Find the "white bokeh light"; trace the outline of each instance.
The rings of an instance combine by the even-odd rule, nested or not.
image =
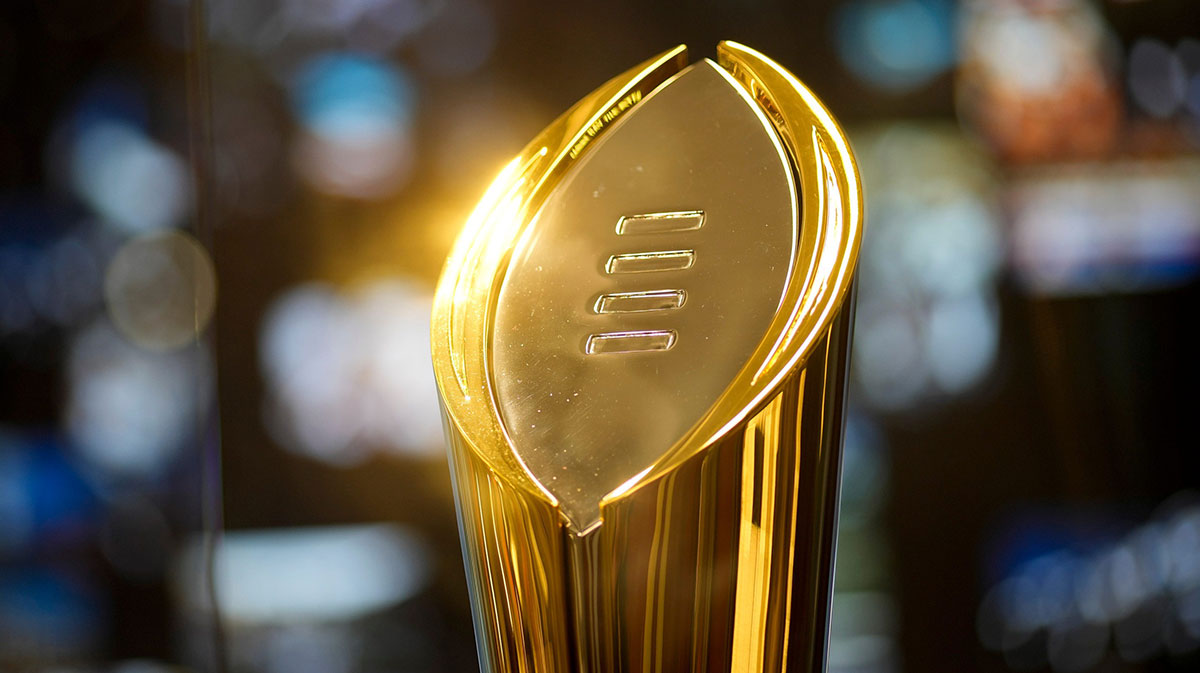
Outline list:
[[[211,361],[201,346],[169,353],[148,352],[128,342],[106,321],[100,321],[77,335],[70,347],[68,366],[69,389],[65,423],[73,442],[88,462],[109,476],[147,478],[159,475],[194,437],[198,420],[205,414],[211,394]]]
[[[432,299],[428,291],[404,280],[392,279],[370,283],[347,295],[320,284],[304,285],[289,292],[276,301],[266,319],[259,346],[262,366],[270,391],[265,414],[271,431],[282,444],[297,452],[337,464],[353,464],[366,459],[374,449],[388,449],[407,455],[429,456],[441,451],[441,423],[428,345]]]
[[[143,232],[180,224],[187,212],[191,198],[186,165],[173,152],[152,140],[134,126],[116,121],[98,121],[82,129],[70,155],[70,173],[72,185],[78,194],[108,222],[127,232]]]
[[[1005,253],[1000,231],[994,179],[986,160],[957,131],[945,126],[894,125],[880,131],[856,136],[866,189],[869,217],[863,240],[852,372],[863,401],[878,410],[901,411],[941,398],[964,393],[980,383],[991,370],[999,348],[1000,317],[995,284]]]

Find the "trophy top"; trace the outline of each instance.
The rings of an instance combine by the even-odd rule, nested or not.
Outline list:
[[[513,492],[554,509],[574,535],[596,531],[603,512],[665,477],[733,432],[795,376],[833,323],[851,286],[862,230],[862,197],[858,173],[845,135],[815,95],[783,67],[744,45],[726,41],[717,44],[717,60],[688,65],[686,46],[673,47],[604,83],[558,117],[500,171],[459,234],[438,284],[433,310],[432,355],[457,473],[487,469],[490,498]]]
[[[652,466],[702,418],[751,357],[781,306],[796,260],[800,200],[789,158],[770,120],[744,87],[713,61],[702,60],[684,69],[626,108],[614,107],[603,133],[593,139],[532,217],[517,241],[502,279],[490,332],[491,383],[503,427],[518,457],[579,531],[599,521],[601,499]]]

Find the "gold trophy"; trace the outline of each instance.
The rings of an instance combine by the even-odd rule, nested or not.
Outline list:
[[[847,139],[819,100],[791,74],[758,52],[732,42],[721,42],[717,60],[687,64],[686,47],[678,46],[609,81],[559,117],[501,171],[459,236],[436,290],[432,334],[433,361],[440,390],[481,667],[486,673],[554,673],[818,671],[824,668],[830,605],[853,278],[862,228],[862,189]]]

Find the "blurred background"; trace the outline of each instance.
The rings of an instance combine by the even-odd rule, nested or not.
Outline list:
[[[9,0],[0,11],[0,672],[454,673],[477,670],[427,339],[432,286],[457,230],[497,170],[558,113],[611,76],[681,41],[703,58],[725,37],[751,44],[793,70],[847,127],[862,167],[868,203],[854,348],[830,670],[836,673],[1043,671],[1166,672],[1200,670],[1200,201],[1200,10],[1192,0],[731,0],[577,3],[496,0]]]

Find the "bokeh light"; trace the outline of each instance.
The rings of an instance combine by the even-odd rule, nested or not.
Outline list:
[[[31,333],[76,325],[89,319],[102,304],[102,261],[109,253],[113,239],[101,232],[91,231],[86,227],[65,227],[34,207],[6,214],[0,209],[0,275],[0,334],[22,332]]]
[[[274,434],[284,445],[303,454],[338,464],[352,464],[363,460],[378,448],[418,456],[440,455],[441,427],[428,346],[432,300],[429,291],[400,278],[371,282],[347,295],[324,285],[305,285],[280,297],[267,315],[260,343],[260,356],[272,396],[265,413]]]
[[[344,622],[376,612],[414,596],[430,580],[431,570],[428,545],[416,532],[398,525],[375,525],[230,532],[224,535],[213,562],[213,580],[216,599],[228,621],[238,625]],[[177,591],[184,605],[195,611],[208,603],[206,584],[202,579],[206,562],[203,540],[194,540],[177,559]]]
[[[68,235],[57,240],[33,259],[31,267],[27,271],[27,293],[35,310],[45,318],[60,325],[69,325],[86,315],[100,303],[101,270],[95,246],[82,235]]]
[[[964,5],[960,40],[963,56],[957,84],[958,109],[963,120],[982,134],[1002,157],[1019,162],[1101,156],[1116,146],[1121,120],[1121,100],[1114,57],[1115,39],[1095,4],[1081,0],[1065,0],[1047,3],[1028,3],[1015,0],[972,0]]]
[[[16,558],[37,549],[68,549],[82,547],[93,528],[99,503],[94,489],[72,460],[65,453],[63,443],[53,435],[32,435],[0,427],[0,561]]]
[[[216,300],[216,282],[214,266],[205,249],[191,237],[181,232],[171,232],[134,238],[123,245],[112,258],[105,273],[104,290],[109,314],[116,327],[132,342],[140,346],[157,350],[170,350],[192,343],[205,331],[214,311]]]
[[[114,478],[153,478],[159,476],[194,436],[207,411],[211,393],[211,362],[205,350],[200,346],[171,352],[150,352],[129,343],[106,321],[100,321],[81,332],[70,345],[67,372],[68,390],[64,421],[68,432],[84,458],[106,476]]]
[[[236,0],[214,0],[209,3],[209,31],[214,39],[226,45],[250,51],[263,58],[270,58],[301,44],[317,50],[340,45],[371,53],[385,53],[402,45],[427,26],[433,17],[455,3],[421,0],[345,0],[338,2],[313,2],[306,0],[276,0],[272,2],[247,3]],[[175,8],[187,5],[185,0],[159,0],[158,16],[170,17]],[[169,43],[174,32],[162,32],[162,38]],[[172,22],[163,17],[159,25],[167,28]]]
[[[1178,44],[1176,51],[1180,62],[1185,67],[1186,89],[1184,100],[1184,104],[1191,115],[1200,121],[1200,39],[1186,38]]]
[[[956,54],[954,40],[954,3],[947,0],[854,0],[838,6],[836,18],[836,40],[839,56],[851,71],[872,85],[897,92],[917,88],[945,72],[953,65]]]
[[[0,625],[4,630],[4,647],[0,649],[0,664],[14,668],[24,661],[36,660],[50,652],[65,660],[85,660],[94,655],[102,642],[102,625],[105,618],[102,597],[94,582],[84,575],[66,570],[33,566],[10,565],[0,569]]]
[[[999,341],[999,319],[995,283],[1004,256],[992,168],[980,152],[948,127],[899,125],[855,135],[872,220],[863,237],[853,371],[865,404],[884,410],[903,409],[951,394],[963,393],[984,379],[996,357]]]
[[[414,152],[411,127],[413,121],[414,91],[406,76],[393,64],[364,55],[347,53],[329,53],[316,56],[302,67],[292,87],[296,114],[305,128],[294,154],[297,171],[314,187],[331,193],[366,198],[384,196],[402,187],[409,176]]]
[[[70,159],[71,181],[78,194],[108,222],[128,232],[143,232],[181,224],[191,201],[187,166],[171,151],[147,137],[141,130],[130,124],[112,120],[99,120],[80,129]]]
[[[1012,213],[1012,257],[1019,280],[1030,292],[1047,296],[1083,296],[1110,293],[1138,292],[1183,284],[1200,272],[1200,192],[1195,188],[1200,180],[1200,162],[1190,159],[1149,162],[1115,162],[1101,166],[1083,166],[1043,171],[1013,179],[1009,201]]]
[[[979,608],[977,627],[981,641],[987,648],[1003,653],[1010,663],[1027,669],[1046,666],[1063,673],[1091,670],[1111,651],[1127,662],[1140,662],[1167,651],[1180,656],[1200,649],[1200,635],[1194,612],[1195,597],[1200,594],[1200,507],[1194,504],[1194,497],[1183,497],[1193,504],[1180,506],[1178,497],[1165,516],[1155,517],[1111,544],[1080,550],[1069,545],[1049,550],[1021,563],[987,592]]]
[[[1143,111],[1155,117],[1162,118],[1170,116],[1181,108],[1187,94],[1187,75],[1182,60],[1176,52],[1160,41],[1151,39],[1140,39],[1132,46],[1128,58],[1128,86],[1132,98]]]

